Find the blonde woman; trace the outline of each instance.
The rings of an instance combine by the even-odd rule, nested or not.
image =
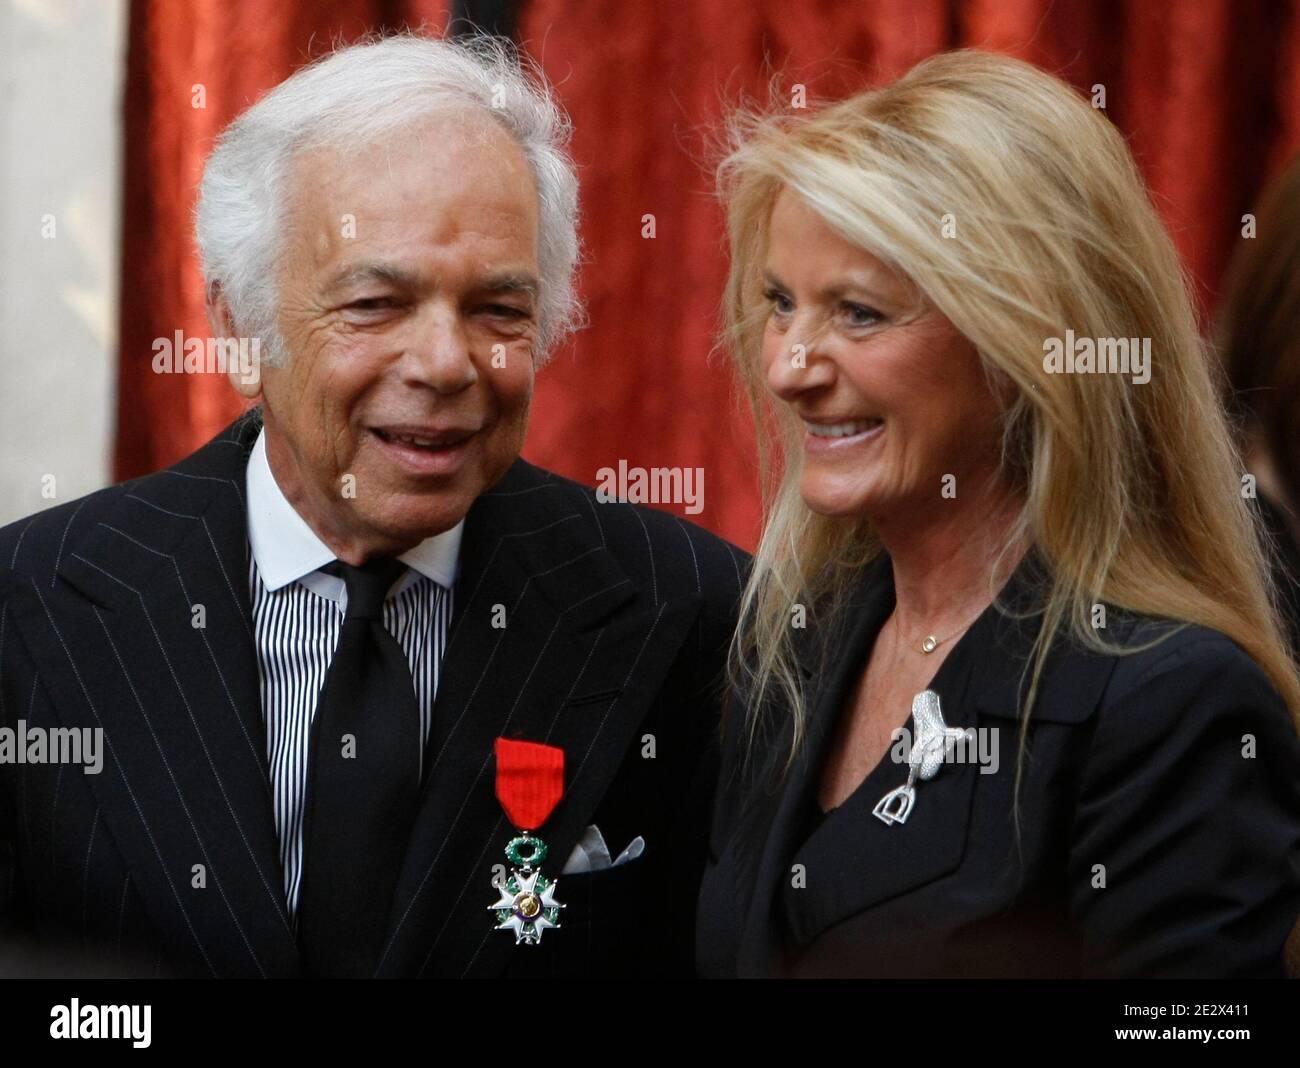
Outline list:
[[[930,58],[897,83],[804,116],[747,119],[721,172],[734,260],[725,302],[730,336],[764,442],[780,453],[733,653],[736,695],[724,726],[724,766],[698,914],[697,965],[704,976],[1283,975],[1285,938],[1300,915],[1300,690],[1266,589],[1265,566],[1179,264],[1118,131],[1065,84],[1017,60],[968,51]]]

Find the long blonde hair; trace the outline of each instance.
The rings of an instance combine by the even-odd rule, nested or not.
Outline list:
[[[976,348],[991,379],[1005,386],[1003,457],[1026,502],[1012,537],[1035,546],[1050,572],[1021,715],[1021,756],[1031,708],[1052,642],[1065,634],[1094,649],[1121,653],[1091,624],[1094,603],[1215,629],[1242,645],[1268,676],[1295,717],[1300,715],[1300,682],[1284,647],[1255,522],[1240,494],[1240,469],[1179,258],[1154,209],[1121,133],[1065,83],[1023,62],[990,53],[962,51],[932,56],[897,82],[802,115],[741,111],[730,126],[730,152],[719,169],[719,191],[727,210],[732,262],[725,298],[725,335],[758,424],[765,520],[730,656],[731,681],[747,701],[746,753],[754,753],[776,707],[795,718],[787,769],[803,740],[807,710],[791,622],[793,606],[804,605],[810,629],[833,626],[856,576],[882,550],[868,520],[815,515],[798,494],[802,430],[794,414],[767,394],[759,357],[766,312],[761,279],[772,207],[782,189],[795,192],[837,231],[905,276]],[[1122,374],[1047,374],[1044,339],[1065,337],[1068,329],[1077,337],[1151,339],[1150,380],[1139,384]]]

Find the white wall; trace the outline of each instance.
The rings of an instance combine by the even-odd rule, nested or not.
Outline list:
[[[0,524],[106,485],[109,480],[115,375],[121,193],[121,100],[125,74],[126,0],[0,0],[0,47],[3,51],[0,99]],[[42,496],[43,477],[54,475],[54,500]],[[54,216],[55,237],[42,237],[43,216]]]

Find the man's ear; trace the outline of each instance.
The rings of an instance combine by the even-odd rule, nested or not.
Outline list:
[[[208,288],[206,296],[206,314],[215,338],[234,338],[234,322],[229,305],[219,283],[214,282]],[[236,361],[227,370],[227,377],[234,390],[250,402],[261,396],[261,383],[260,366],[240,367],[241,361]],[[240,345],[240,352],[245,351],[246,345]]]

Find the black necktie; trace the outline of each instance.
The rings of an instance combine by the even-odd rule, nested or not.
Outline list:
[[[392,897],[415,813],[419,791],[420,725],[413,680],[403,649],[383,625],[383,600],[406,565],[390,557],[355,567],[338,562],[325,569],[343,577],[347,590],[347,612],[313,720],[304,815],[303,867],[298,916],[298,942],[307,973],[314,977],[372,976],[382,951]]]

